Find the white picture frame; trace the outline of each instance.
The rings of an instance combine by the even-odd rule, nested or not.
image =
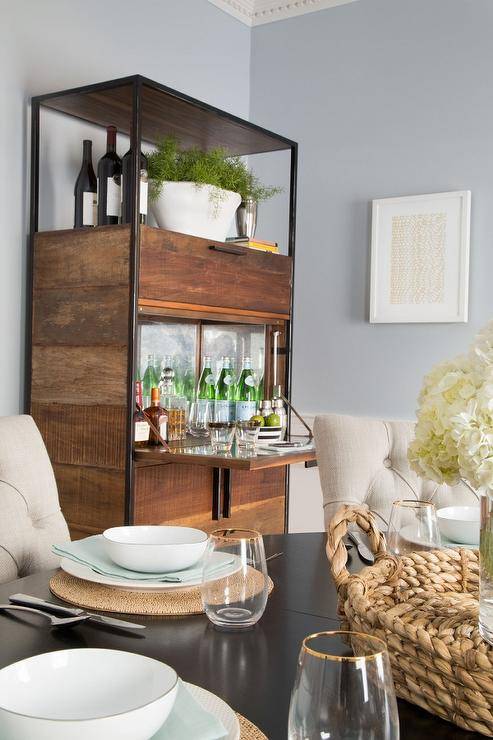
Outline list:
[[[369,323],[468,322],[468,301],[471,191],[449,192],[372,200],[371,266]]]

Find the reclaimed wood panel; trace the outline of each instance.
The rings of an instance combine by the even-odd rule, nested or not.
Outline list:
[[[273,534],[284,533],[284,497],[280,496],[260,502],[255,502],[235,507],[230,518],[216,521],[200,514],[165,522],[177,525],[194,527],[209,532],[223,528],[239,528],[254,529],[264,534]]]
[[[202,306],[214,306],[285,314],[289,314],[292,280],[292,259],[287,256],[246,249],[242,255],[219,252],[208,248],[212,244],[225,247],[223,243],[144,226],[141,231],[139,299],[174,301]]]
[[[91,466],[121,470],[125,470],[126,430],[126,406],[102,405],[48,404],[32,403],[31,413],[42,435],[52,463]]]
[[[129,225],[69,230],[52,231],[36,233],[34,237],[34,290],[59,289],[63,287],[102,286],[129,285],[130,226]]]
[[[128,345],[129,293],[128,286],[98,287],[76,287],[35,291],[33,305],[33,343],[47,345]]]
[[[231,474],[232,490],[231,499],[232,509],[239,506],[272,498],[280,495],[284,496],[287,467],[283,467],[269,468],[250,472],[241,470],[233,470]]]
[[[53,466],[57,483],[61,508],[71,530],[77,530],[81,533],[91,534],[101,532],[112,526],[119,526],[124,524],[124,502],[125,476],[123,471],[116,471],[90,467],[70,465],[55,464]]]
[[[205,467],[169,464],[169,465],[141,467],[135,470],[134,496],[134,524],[162,524],[171,522],[188,526],[197,526],[208,531],[224,526],[246,526],[246,518],[250,524],[264,533],[284,531],[284,494],[285,468],[250,472],[233,470],[231,490],[232,516],[226,519],[212,520],[212,495],[213,469]],[[273,509],[265,505],[275,499],[276,503]]]
[[[170,464],[172,465],[143,467],[135,470],[134,483],[134,524],[156,524],[179,519],[196,514],[210,517],[212,509],[212,491],[213,469],[204,467]]]
[[[118,347],[86,347],[46,346],[34,345],[32,351],[32,403],[60,403],[89,405],[96,404],[126,404],[127,349]]]

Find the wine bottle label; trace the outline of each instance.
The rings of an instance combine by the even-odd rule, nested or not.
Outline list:
[[[236,401],[236,419],[239,421],[245,421],[249,419],[256,414],[256,401]]]
[[[97,198],[95,193],[91,192],[83,192],[83,226],[95,226],[97,223]]]
[[[106,215],[120,217],[121,188],[119,183],[112,177],[107,177],[107,190]]]
[[[134,442],[148,441],[149,439],[150,428],[147,421],[136,421],[135,423]]]
[[[166,441],[167,439],[167,432],[168,420],[166,416],[162,416],[160,421],[159,428],[160,434],[162,438]]]
[[[235,421],[235,401],[215,400],[215,421]]]
[[[141,177],[140,186],[140,214],[147,215],[148,193],[148,181],[143,181]]]

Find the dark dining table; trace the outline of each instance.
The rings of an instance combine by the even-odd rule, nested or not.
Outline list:
[[[310,633],[338,628],[337,597],[325,553],[325,535],[320,533],[265,536],[266,554],[284,553],[269,562],[269,572],[275,586],[262,619],[250,632],[217,632],[203,615],[184,617],[123,617],[145,623],[146,629],[134,634],[85,623],[69,628],[50,628],[46,619],[29,614],[0,611],[0,667],[39,653],[69,648],[87,647],[126,650],[157,658],[173,666],[183,679],[208,689],[221,697],[233,708],[255,723],[271,740],[286,740],[290,694],[295,676],[297,657],[302,639]],[[401,740],[466,740],[483,736],[464,731],[404,701],[399,701]],[[9,595],[20,592],[58,601],[49,592],[49,580],[54,571],[44,571],[0,586],[0,603],[7,603]],[[364,565],[353,548],[350,552],[350,569],[355,572]]]

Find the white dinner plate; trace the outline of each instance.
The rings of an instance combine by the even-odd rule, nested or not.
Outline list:
[[[228,734],[226,735],[224,740],[240,740],[240,727],[238,719],[233,709],[218,696],[200,687],[187,682],[183,682],[190,693],[200,706],[206,711],[213,715],[222,722]],[[166,740],[166,722],[161,729],[153,736],[151,740]],[[192,740],[200,740],[200,738],[195,738]]]
[[[194,579],[185,583],[153,582],[148,581],[113,578],[93,571],[90,567],[84,564],[76,562],[66,557],[62,557],[60,565],[65,572],[80,579],[112,587],[121,590],[148,592],[165,591],[181,589],[193,587],[201,584],[201,578]],[[231,575],[241,569],[241,560],[236,556],[232,556],[235,558],[229,567],[210,579],[215,580]],[[215,552],[212,557],[218,564],[223,560],[227,560],[231,558],[230,554]]]

